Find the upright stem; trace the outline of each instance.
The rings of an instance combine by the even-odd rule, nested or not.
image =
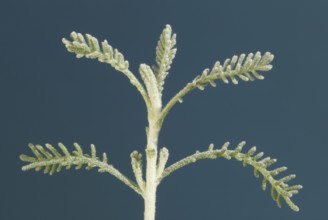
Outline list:
[[[158,123],[158,119],[161,111],[154,111],[150,113],[148,118],[149,124],[147,135],[147,139],[146,156],[147,160],[146,173],[146,187],[144,193],[144,202],[145,206],[144,215],[144,220],[155,220],[156,202],[157,178],[157,155],[158,141],[158,137],[160,130],[160,123]]]

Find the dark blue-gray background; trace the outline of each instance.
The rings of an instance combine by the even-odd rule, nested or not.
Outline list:
[[[124,54],[135,74],[140,63],[154,64],[156,42],[165,24],[171,24],[178,37],[177,42],[178,52],[170,74],[165,83],[164,103],[205,68],[211,67],[216,60],[223,60],[237,54],[261,51],[269,51],[275,54],[274,69],[265,74],[266,80],[246,83],[242,82],[237,86],[219,82],[217,88],[207,87],[205,91],[194,91],[170,112],[163,127],[159,142],[160,146],[167,146],[170,151],[170,164],[198,150],[205,150],[210,142],[219,147],[227,140],[235,145],[245,139],[248,147],[255,145],[268,155],[278,159],[278,165],[286,165],[289,169],[285,174],[296,173],[297,177],[293,183],[304,185],[304,189],[293,198],[302,210],[296,214],[284,204],[280,210],[270,197],[270,193],[261,191],[261,180],[254,178],[251,167],[243,168],[240,162],[221,159],[214,161],[202,161],[178,171],[163,181],[158,190],[157,211],[157,220],[200,219],[278,219],[327,220],[328,177],[327,173],[328,133],[327,100],[328,2],[324,0],[298,1],[207,1],[203,0],[183,1],[80,1],[2,1],[0,8],[0,69],[0,135],[1,141],[0,220],[32,219],[37,220],[139,219],[143,219],[143,200],[130,189],[111,176],[93,171],[76,170],[65,171],[49,176],[34,172],[21,172],[22,163],[18,158],[20,153],[31,154],[27,146],[29,142],[40,144],[62,142],[72,150],[72,142],[78,142],[87,150],[91,143],[95,144],[99,152],[107,151],[110,163],[132,178],[129,154],[136,149],[144,153],[145,140],[146,110],[140,95],[124,76],[109,66],[93,60],[77,59],[64,48],[60,38],[68,37],[71,31],[94,34],[99,40],[106,39]]]

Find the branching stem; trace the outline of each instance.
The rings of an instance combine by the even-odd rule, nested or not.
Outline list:
[[[68,169],[73,165],[78,169],[85,165],[87,169],[97,167],[99,172],[106,172],[114,176],[144,198],[144,220],[155,220],[157,187],[163,179],[175,171],[187,165],[203,159],[215,159],[220,156],[229,159],[234,158],[239,161],[243,161],[244,166],[249,165],[253,167],[255,176],[263,175],[262,189],[266,189],[267,182],[271,184],[271,196],[280,208],[282,197],[294,212],[300,209],[289,199],[303,187],[299,185],[288,186],[287,182],[295,178],[294,174],[278,179],[273,178],[288,167],[280,167],[273,170],[268,170],[269,166],[277,161],[268,157],[261,160],[262,152],[255,155],[256,147],[251,148],[247,153],[240,153],[246,142],[242,142],[233,150],[228,150],[228,142],[223,145],[221,149],[213,149],[215,145],[210,145],[208,150],[203,152],[197,152],[165,168],[169,155],[168,149],[164,148],[158,153],[158,138],[163,123],[168,113],[177,102],[182,102],[184,96],[196,88],[202,90],[208,85],[215,87],[217,79],[227,83],[238,84],[238,80],[251,81],[265,78],[258,72],[269,71],[272,67],[271,63],[274,57],[269,51],[262,55],[260,52],[239,55],[225,60],[222,66],[218,60],[211,69],[207,68],[191,82],[181,90],[162,108],[162,93],[165,80],[168,74],[177,51],[176,46],[176,34],[173,34],[170,26],[167,24],[161,35],[156,48],[156,65],[152,67],[146,64],[141,64],[139,70],[143,83],[141,83],[129,69],[129,63],[119,51],[108,44],[107,40],[102,41],[101,46],[96,38],[88,34],[84,35],[75,32],[71,33],[71,42],[63,37],[63,42],[69,52],[76,54],[77,58],[85,57],[109,64],[128,78],[133,86],[135,86],[143,98],[147,108],[148,118],[146,156],[146,166],[145,179],[143,178],[142,155],[135,150],[131,155],[131,164],[137,182],[132,181],[109,163],[105,152],[101,160],[97,157],[95,146],[91,144],[91,155],[84,154],[81,147],[75,143],[76,150],[71,154],[63,144],[58,144],[63,154],[47,143],[45,149],[40,145],[29,145],[35,157],[21,155],[21,160],[30,163],[21,169],[26,170],[34,169],[38,172],[44,168],[44,173],[52,174],[60,171],[64,166]]]

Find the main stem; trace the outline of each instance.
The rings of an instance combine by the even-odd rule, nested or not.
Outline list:
[[[148,113],[150,113],[148,117],[149,125],[147,133],[147,139],[146,156],[147,160],[146,173],[146,187],[144,193],[144,202],[145,206],[144,215],[144,220],[155,220],[156,202],[157,178],[157,158],[158,138],[161,126],[161,122],[159,124],[160,110],[156,110],[154,111]]]

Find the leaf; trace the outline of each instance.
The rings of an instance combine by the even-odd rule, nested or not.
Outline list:
[[[153,67],[154,72],[157,80],[157,84],[160,94],[163,90],[163,85],[171,67],[172,62],[175,57],[177,50],[178,49],[174,48],[176,44],[176,34],[172,34],[172,30],[170,25],[166,25],[161,35],[156,48],[156,61],[157,65]]]
[[[135,182],[132,181],[111,165],[107,163],[108,159],[106,153],[103,153],[102,159],[99,159],[96,155],[96,149],[93,144],[90,146],[91,150],[91,155],[83,154],[83,151],[80,145],[74,142],[75,149],[71,154],[64,144],[60,143],[59,142],[58,146],[62,152],[62,154],[57,151],[52,145],[46,143],[46,148],[40,145],[28,144],[35,157],[28,156],[24,154],[20,155],[20,159],[28,164],[23,166],[21,170],[25,171],[33,169],[37,171],[44,170],[44,173],[48,173],[51,175],[62,170],[63,166],[67,169],[71,168],[74,165],[76,169],[80,169],[83,165],[86,165],[86,169],[91,169],[97,167],[99,172],[105,172],[109,173],[127,185],[139,194],[142,195],[142,191]],[[77,39],[81,40],[81,37]]]
[[[122,71],[128,70],[129,66],[129,62],[125,60],[123,54],[116,49],[113,49],[108,43],[105,39],[101,44],[101,48],[98,41],[98,40],[90,34],[85,34],[87,41],[81,33],[72,32],[71,34],[72,42],[64,38],[62,40],[68,51],[72,53],[75,53],[77,58],[81,58],[84,57],[92,59],[97,59],[101,62],[104,62],[109,64],[117,70]]]
[[[158,108],[158,110],[161,106],[161,96],[157,86],[157,80],[152,70],[148,65],[144,64],[140,64],[139,71],[142,78],[146,86],[148,97],[149,97],[152,104],[152,107]]]
[[[224,145],[219,149],[214,149],[214,144],[206,151],[201,152],[197,151],[196,153],[181,160],[173,164],[164,170],[162,175],[158,178],[158,182],[161,182],[163,178],[169,175],[176,170],[202,159],[214,159],[218,157],[223,157],[229,160],[233,158],[238,161],[242,161],[244,166],[249,165],[254,168],[254,174],[258,179],[261,175],[263,176],[262,183],[262,189],[266,190],[269,183],[271,186],[271,195],[274,201],[276,201],[278,206],[281,207],[281,198],[283,198],[290,208],[294,211],[299,211],[299,209],[294,203],[291,199],[293,195],[297,194],[302,187],[301,185],[296,185],[290,186],[286,183],[295,178],[294,174],[289,175],[275,180],[275,176],[282,173],[288,169],[284,166],[271,170],[267,168],[278,160],[269,157],[259,160],[265,154],[262,152],[256,154],[256,147],[253,147],[245,153],[241,152],[246,143],[247,142],[240,142],[234,150],[228,150],[229,142],[224,143]]]
[[[79,144],[75,143],[74,144],[76,151],[73,151],[72,154],[70,153],[64,144],[60,143],[58,145],[63,154],[63,155],[58,152],[52,145],[46,143],[45,147],[38,145],[28,144],[35,157],[25,155],[21,155],[20,159],[25,162],[28,162],[29,164],[22,167],[23,172],[24,171],[32,169],[36,169],[38,171],[44,169],[44,173],[48,173],[51,175],[57,172],[61,171],[62,167],[66,167],[68,170],[72,166],[76,166],[76,169],[80,169],[84,165],[88,165],[93,163],[98,160],[96,153],[95,146],[91,144],[91,156],[84,155],[82,149]]]
[[[216,85],[215,80],[221,79],[225,83],[229,83],[230,80],[234,84],[238,84],[238,79],[245,81],[253,81],[256,79],[263,80],[265,77],[257,72],[262,71],[268,71],[272,69],[271,63],[274,57],[270,52],[267,52],[262,56],[260,52],[256,52],[255,55],[251,53],[246,56],[244,53],[238,56],[234,56],[230,59],[226,59],[222,66],[218,60],[211,69],[205,69],[202,74],[198,76],[193,80],[192,84],[199,89],[203,90],[205,86],[209,84],[215,87]]]

